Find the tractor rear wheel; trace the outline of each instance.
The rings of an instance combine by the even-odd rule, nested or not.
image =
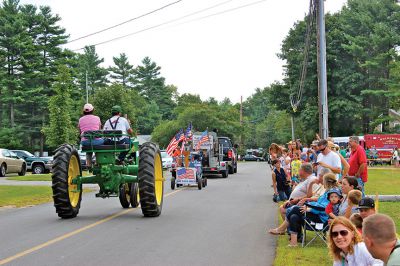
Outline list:
[[[72,146],[68,144],[62,144],[56,151],[53,164],[52,185],[54,205],[59,217],[66,219],[67,218],[72,218],[76,217],[79,211],[82,195],[82,187],[78,187],[78,185],[72,183],[72,179],[82,175],[79,156],[77,150]]]
[[[130,195],[131,191],[131,184],[129,183],[124,183],[120,185],[119,190],[119,199],[122,207],[125,208],[129,208],[130,204],[130,199],[131,199]]]
[[[138,183],[133,183],[131,184],[130,193],[130,201],[131,205],[133,208],[137,208],[139,205],[140,200],[139,195],[139,188]]]
[[[162,164],[160,152],[158,147],[154,143],[148,142],[142,145],[139,152],[139,171],[138,169],[139,187],[140,201],[142,212],[145,217],[155,217],[160,215],[162,209],[164,189],[164,182]]]

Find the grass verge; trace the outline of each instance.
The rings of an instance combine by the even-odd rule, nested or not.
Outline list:
[[[45,186],[0,186],[0,207],[4,207],[8,206],[13,207],[22,207],[35,205],[45,203],[52,201],[52,191],[51,187]],[[82,192],[89,192],[93,190],[84,188]]]
[[[365,186],[366,194],[371,195],[376,195],[377,193],[380,195],[400,195],[400,169],[391,168],[389,169],[368,169],[368,181]]]

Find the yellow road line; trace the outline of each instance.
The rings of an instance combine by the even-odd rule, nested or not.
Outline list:
[[[16,259],[24,256],[41,249],[58,242],[68,238],[99,225],[111,220],[115,218],[123,215],[129,212],[136,210],[138,208],[132,208],[130,209],[121,211],[121,212],[115,214],[81,228],[53,239],[38,245],[26,250],[4,259],[0,260],[0,265],[3,265]],[[167,197],[182,191],[182,188],[181,190],[177,190],[164,195],[164,197]]]

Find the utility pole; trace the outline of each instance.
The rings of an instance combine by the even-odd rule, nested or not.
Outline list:
[[[326,47],[325,28],[324,5],[324,0],[315,0],[317,7],[317,27],[318,59],[318,86],[319,104],[320,116],[319,114],[320,122],[320,129],[319,131],[321,138],[325,139],[329,136],[328,115],[328,110],[327,87],[326,59]]]
[[[294,142],[295,138],[295,132],[294,125],[295,127],[294,122],[294,117],[295,116],[291,115],[291,123],[292,135],[292,139]]]
[[[242,98],[243,98],[241,95],[240,102],[240,129],[241,127],[240,141],[239,145],[240,151],[243,147],[243,107]]]
[[[88,90],[88,74],[86,70],[86,103],[88,103],[88,93],[89,95]]]

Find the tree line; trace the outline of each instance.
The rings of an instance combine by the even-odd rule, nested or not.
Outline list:
[[[76,126],[86,99],[86,83],[88,87],[89,100],[95,107],[95,112],[103,122],[110,116],[110,110],[113,105],[120,104],[137,134],[152,134],[153,140],[165,147],[175,133],[190,121],[197,130],[218,128],[220,133],[230,137],[244,147],[266,147],[272,142],[286,143],[291,137],[291,116],[294,116],[296,135],[309,142],[318,130],[318,110],[316,36],[313,32],[303,99],[298,109],[294,112],[290,104],[290,96],[295,95],[298,90],[304,50],[304,41],[306,29],[306,19],[296,22],[282,43],[281,50],[278,56],[286,62],[284,69],[284,80],[256,90],[243,104],[243,120],[240,124],[240,104],[234,104],[227,98],[220,102],[212,97],[204,101],[196,94],[179,94],[176,86],[166,83],[157,63],[146,57],[137,65],[132,64],[123,52],[113,58],[113,65],[106,68],[101,65],[105,60],[98,55],[94,46],[86,46],[82,53],[76,53],[63,47],[68,41],[69,36],[59,23],[61,18],[53,13],[48,6],[20,5],[18,0],[4,0],[0,7],[0,147],[23,148],[32,151],[53,149],[63,142],[78,143],[78,133]],[[373,132],[376,125],[383,123],[385,132],[399,130],[387,128],[389,120],[388,109],[400,109],[400,75],[399,52],[400,32],[399,23],[400,9],[394,0],[369,1],[363,0],[349,0],[347,6],[337,13],[326,15],[327,60],[330,136],[340,136]]]

